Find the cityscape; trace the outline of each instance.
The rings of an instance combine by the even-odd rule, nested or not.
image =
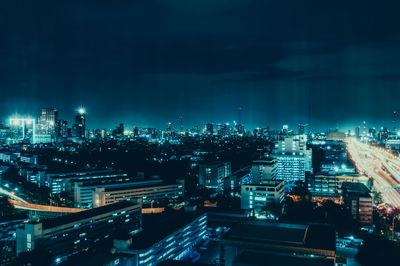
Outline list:
[[[170,265],[273,266],[290,265],[343,266],[400,265],[400,94],[399,31],[397,22],[399,3],[388,0],[327,3],[319,1],[187,1],[81,1],[73,3],[67,1],[35,3],[28,0],[5,2],[0,21],[5,42],[0,42],[0,216],[0,265],[90,265],[125,266]]]

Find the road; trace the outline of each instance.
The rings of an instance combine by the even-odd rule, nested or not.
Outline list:
[[[0,187],[0,194],[4,195],[9,197],[9,202],[17,209],[21,209],[35,211],[55,212],[60,213],[74,213],[86,210],[87,209],[69,208],[52,206],[35,204],[30,203],[14,193],[13,191],[8,191],[7,189],[3,188]]]
[[[377,191],[381,192],[384,202],[396,207],[400,207],[400,194],[398,188],[400,188],[400,158],[392,154],[385,149],[363,143],[354,138],[348,138],[346,141],[349,154],[359,172],[363,172],[374,180],[374,187]]]
[[[14,200],[19,201],[25,203],[27,203],[27,201],[26,201],[20,197],[16,195],[14,195],[16,194],[0,187],[0,194],[1,194],[5,195]]]

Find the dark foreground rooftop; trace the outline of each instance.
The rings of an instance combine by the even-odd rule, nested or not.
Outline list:
[[[235,241],[259,243],[266,243],[278,245],[291,246],[335,251],[336,247],[335,232],[332,226],[316,224],[303,225],[299,224],[290,224],[273,222],[257,221],[245,221],[239,223],[230,230],[222,239],[224,241]]]
[[[274,266],[307,266],[311,265],[316,266],[331,266],[335,265],[335,260],[331,259],[312,257],[305,257],[287,256],[276,254],[267,254],[263,253],[263,254],[251,252],[243,252],[237,256],[232,265],[237,266],[263,265]]]
[[[202,211],[188,212],[182,211],[168,211],[164,213],[158,214],[144,214],[142,217],[143,230],[132,237],[132,244],[130,248],[136,250],[141,250],[149,248],[149,247],[190,223],[204,214],[206,214]]]

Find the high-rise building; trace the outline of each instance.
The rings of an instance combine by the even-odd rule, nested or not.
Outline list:
[[[9,130],[7,138],[7,142],[12,143],[27,142],[31,143],[35,143],[36,141],[36,132],[35,119],[14,117],[9,120]]]
[[[72,132],[72,136],[78,138],[84,139],[86,135],[86,112],[84,108],[79,108],[76,114],[75,119],[75,124],[73,125]]]
[[[355,135],[357,138],[360,137],[360,126],[357,126],[355,130]]]
[[[276,159],[277,168],[276,177],[277,180],[284,180],[286,185],[287,189],[294,185],[296,181],[305,181],[305,175],[306,171],[311,173],[313,172],[312,165],[312,150],[309,148],[307,148],[307,139],[306,135],[297,135],[295,136],[288,136],[281,140],[276,143],[273,157]]]
[[[42,108],[41,113],[41,114],[38,120],[37,129],[36,133],[39,135],[48,135],[53,139],[55,139],[56,135],[56,127],[58,119],[58,113],[57,109],[53,108]]]
[[[213,128],[213,124],[211,123],[207,123],[205,126],[205,130],[204,128],[205,134],[209,135],[213,135],[214,130]]]
[[[298,127],[298,134],[300,135],[305,134],[305,129],[306,125],[302,124],[299,124]]]
[[[67,138],[69,137],[68,132],[68,121],[66,120],[62,120],[61,123],[61,130],[60,134],[62,138]]]

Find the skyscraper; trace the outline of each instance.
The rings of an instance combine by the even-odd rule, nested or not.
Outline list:
[[[57,109],[53,108],[42,108],[41,113],[38,120],[37,129],[36,131],[37,135],[48,136],[48,139],[53,140],[56,138],[56,129],[58,118],[58,113]]]
[[[210,135],[212,135],[214,131],[213,126],[213,124],[211,123],[207,123],[205,126],[205,130],[204,128],[205,134]]]
[[[72,132],[73,137],[75,137],[83,139],[85,138],[86,128],[86,112],[84,108],[79,108],[76,114],[75,119],[75,124],[73,125]]]

